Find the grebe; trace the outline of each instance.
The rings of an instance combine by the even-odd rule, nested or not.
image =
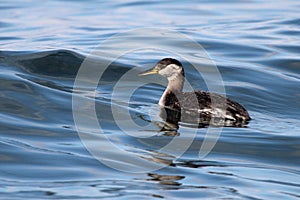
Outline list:
[[[247,123],[251,119],[246,109],[242,105],[223,96],[218,94],[203,91],[185,92],[182,91],[185,77],[184,70],[182,64],[178,60],[171,58],[165,58],[161,60],[151,69],[141,73],[138,75],[160,74],[168,79],[168,85],[160,99],[158,104],[163,107],[187,114],[194,116],[198,116],[207,120],[211,120],[213,118],[221,118],[226,121],[230,121],[235,123]],[[193,99],[197,99],[198,102],[193,101]],[[217,104],[220,103],[221,105]]]

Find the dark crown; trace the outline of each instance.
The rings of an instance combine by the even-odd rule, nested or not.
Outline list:
[[[171,64],[175,64],[182,67],[182,65],[178,60],[171,58],[165,58],[161,60],[156,64],[161,68],[163,68]]]
[[[182,69],[181,73],[184,77],[185,76],[184,71],[184,69],[180,61],[177,60],[172,58],[165,58],[161,60],[156,64],[156,68],[159,70],[160,70],[166,67],[171,64],[174,64],[181,67]]]

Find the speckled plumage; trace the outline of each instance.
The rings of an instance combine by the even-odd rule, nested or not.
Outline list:
[[[205,118],[218,117],[222,117],[226,120],[241,121],[247,121],[251,119],[247,111],[243,106],[238,103],[227,98],[221,95],[213,93],[209,93],[204,91],[184,92],[176,94],[170,91],[170,93],[166,95],[166,100],[164,106],[170,109],[195,115],[195,113],[198,113],[200,117]],[[227,110],[224,112],[224,116],[217,115],[218,112],[213,111],[219,109]],[[215,105],[212,105],[211,98],[214,98]],[[220,102],[220,104],[216,103]]]

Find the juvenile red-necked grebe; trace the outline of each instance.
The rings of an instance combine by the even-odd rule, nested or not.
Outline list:
[[[185,113],[190,113],[194,115],[197,113],[200,117],[209,118],[224,118],[222,119],[238,122],[246,122],[251,119],[246,109],[242,105],[223,96],[218,94],[201,91],[187,92],[183,92],[184,76],[184,70],[182,64],[178,60],[170,58],[164,58],[157,63],[153,68],[142,73],[139,75],[160,74],[168,79],[168,85],[164,92],[159,101],[159,105],[167,108],[175,110],[181,112],[184,110]],[[198,102],[198,106],[193,99],[197,98]],[[217,104],[219,101],[222,105],[221,107]]]

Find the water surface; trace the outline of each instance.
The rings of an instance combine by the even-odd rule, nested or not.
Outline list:
[[[0,196],[4,199],[95,199],[104,198],[127,199],[131,198],[160,199],[192,198],[223,199],[299,199],[300,177],[300,121],[299,116],[300,100],[300,69],[299,48],[300,20],[298,12],[300,4],[294,0],[269,2],[247,1],[210,1],[194,2],[168,1],[164,2],[156,1],[141,2],[137,1],[84,1],[43,1],[1,1],[0,6],[1,13],[0,30],[0,147]],[[83,145],[76,130],[72,113],[72,96],[74,79],[85,57],[98,45],[110,37],[121,32],[146,27],[167,28],[184,34],[203,46],[220,71],[224,82],[227,96],[239,102],[247,108],[253,119],[246,128],[223,127],[221,135],[213,151],[203,159],[199,159],[198,154],[207,129],[198,129],[192,144],[185,154],[178,159],[173,159],[170,152],[159,152],[160,148],[172,140],[173,136],[163,135],[155,125],[150,133],[153,137],[141,139],[124,133],[116,126],[110,113],[111,93],[119,77],[134,67],[148,68],[164,56],[172,56],[168,52],[160,53],[153,50],[132,52],[125,55],[111,65],[97,90],[96,109],[105,133],[119,147],[142,156],[155,156],[173,164],[157,171],[139,174],[123,173],[105,166],[94,158]],[[147,117],[148,111],[156,104],[164,89],[160,84],[150,84],[141,87],[131,98],[131,113],[137,123],[143,123],[141,116]],[[123,103],[127,96],[126,89],[141,83],[137,79],[124,83],[124,91],[117,94],[120,102],[111,102],[123,112]],[[180,126],[176,137],[183,143],[193,137],[195,128]],[[203,78],[186,69],[187,78],[194,87],[205,89]],[[161,45],[166,49],[181,48],[186,50],[182,40],[173,42],[161,41]],[[86,98],[91,98],[91,92],[87,90],[79,94]],[[113,152],[112,161],[119,161],[118,152]],[[197,52],[190,50],[197,65]],[[100,55],[97,59],[100,62],[108,58]],[[120,43],[120,48],[127,47],[130,43]],[[151,38],[142,41],[146,44],[151,42]],[[133,127],[130,133],[139,133]],[[203,66],[204,71],[209,69]]]

